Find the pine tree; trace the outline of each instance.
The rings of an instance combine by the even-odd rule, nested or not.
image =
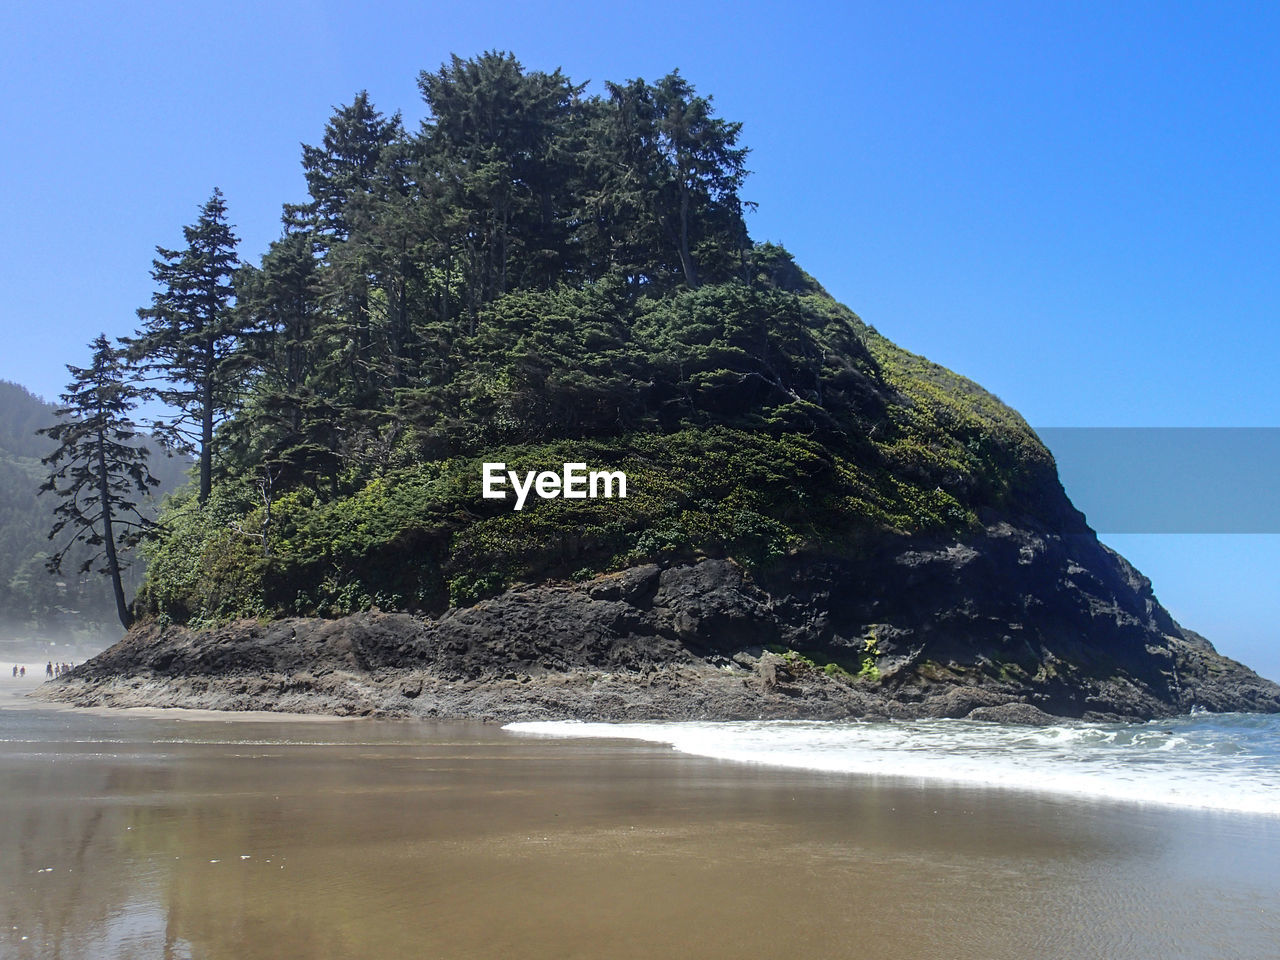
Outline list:
[[[311,203],[285,206],[285,222],[294,228],[310,228],[322,249],[348,238],[351,230],[349,205],[360,198],[379,191],[378,177],[381,157],[388,148],[399,141],[404,134],[399,112],[387,118],[373,106],[366,91],[360,91],[350,105],[336,108],[326,127],[321,147],[303,144],[303,167]]]
[[[613,224],[607,229],[622,240],[618,248],[651,259],[653,274],[665,274],[668,266],[659,251],[671,252],[688,288],[697,289],[703,281],[703,267],[711,265],[717,281],[728,278],[724,264],[743,259],[748,242],[742,215],[744,204],[737,194],[747,174],[744,164],[748,149],[736,146],[742,125],[715,117],[710,98],[700,97],[677,69],[652,86],[640,80],[608,85],[612,116],[598,135],[596,163],[606,171],[596,189]],[[718,261],[711,264],[699,263],[700,246],[706,260]]]
[[[136,546],[153,528],[154,523],[139,509],[140,499],[159,483],[147,470],[148,449],[134,443],[138,434],[129,415],[144,392],[125,378],[124,351],[113,347],[104,334],[92,341],[93,359],[89,368],[67,367],[73,378],[62,398],[63,405],[57,412],[60,422],[39,431],[60,444],[56,450],[41,461],[52,470],[39,492],[54,492],[63,500],[54,510],[55,521],[49,536],[52,540],[70,531],[46,564],[51,572],[60,572],[63,561],[76,544],[84,544],[92,550],[79,569],[82,574],[95,569],[111,578],[118,616],[126,629],[131,625],[131,613],[125,600],[121,576],[127,561],[121,555]]]
[[[296,231],[273,243],[262,259],[261,268],[245,265],[236,276],[237,306],[244,321],[243,363],[252,374],[252,395],[219,437],[223,458],[234,468],[261,468],[286,488],[302,483],[319,484],[321,478],[335,474],[339,467],[335,426],[340,414],[332,399],[317,395],[314,387],[320,351],[317,329],[320,319],[319,263],[313,254],[311,234]]]
[[[161,285],[150,306],[137,312],[144,325],[130,346],[134,358],[142,361],[149,377],[161,383],[156,395],[174,411],[171,416],[155,425],[158,434],[170,447],[197,455],[199,464],[199,503],[206,502],[211,490],[215,426],[236,401],[238,350],[241,332],[234,304],[232,277],[238,264],[235,236],[227,223],[227,212],[222,193],[217,188],[202,207],[196,224],[184,228],[185,250],[156,249],[160,257],[153,262],[152,278]]]
[[[377,290],[379,267],[378,251],[367,242],[366,231],[372,210],[385,208],[400,189],[403,130],[399,113],[386,117],[375,108],[364,90],[349,105],[338,107],[327,124],[321,146],[303,145],[302,165],[311,199],[308,203],[286,205],[284,220],[292,235],[305,234],[321,259],[316,280],[319,298],[324,308],[315,328],[316,341],[326,341],[329,348],[321,352],[321,364],[328,387],[354,409],[368,408],[386,370],[396,363],[386,355],[385,342],[409,339],[400,324],[388,338],[381,291]]]
[[[580,98],[585,84],[575,85],[557,69],[554,73],[526,72],[513,55],[494,51],[469,61],[456,57],[435,73],[423,71],[418,82],[431,114],[419,143],[452,188],[446,201],[467,210],[462,240],[464,269],[472,318],[481,305],[517,287],[549,287],[574,270],[569,207],[574,158],[567,147],[567,136],[581,110]]]

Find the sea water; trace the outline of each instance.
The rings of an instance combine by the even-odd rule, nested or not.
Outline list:
[[[631,739],[668,744],[677,751],[710,758],[824,772],[1052,793],[1079,797],[1280,817],[1280,715],[1202,714],[1142,723],[1092,723],[1072,721],[1041,727],[946,719],[903,721],[829,722],[764,721],[714,722],[593,723],[572,721],[511,723],[504,728],[515,733],[557,737]]]

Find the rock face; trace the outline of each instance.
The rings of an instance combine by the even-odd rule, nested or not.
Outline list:
[[[530,719],[688,719],[954,717],[1033,723],[1057,717],[1149,719],[1193,710],[1280,712],[1280,687],[1219,654],[1201,637],[1180,627],[1156,601],[1147,580],[1089,533],[1061,535],[1000,523],[961,543],[885,537],[853,557],[796,557],[754,578],[728,560],[634,568],[585,583],[518,586],[496,598],[434,618],[373,612],[332,620],[243,621],[201,631],[147,624],[46,690],[46,696],[85,705],[205,707],[433,718]]]

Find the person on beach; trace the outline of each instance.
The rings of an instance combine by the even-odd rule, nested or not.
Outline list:
[[[54,668],[51,661],[46,664],[46,678],[54,678]]]
[[[26,674],[25,665],[22,665],[19,669],[19,674],[20,678],[25,678],[25,672]]]

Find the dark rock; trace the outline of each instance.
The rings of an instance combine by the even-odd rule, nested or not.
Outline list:
[[[1157,602],[1146,579],[1086,531],[1063,535],[996,522],[961,542],[881,535],[844,556],[796,556],[752,577],[723,558],[661,568],[651,564],[579,584],[522,585],[490,600],[432,618],[374,611],[332,620],[243,621],[199,630],[142,623],[111,649],[42,689],[43,695],[82,704],[178,706],[449,718],[714,719],[894,717],[956,717],[1027,723],[1058,717],[1151,719],[1192,710],[1280,712],[1280,687],[1219,654],[1199,635],[1182,629]],[[767,648],[798,651],[784,659]]]
[[[1030,704],[1024,703],[1006,703],[1001,705],[976,707],[967,715],[967,719],[1006,724],[1018,724],[1036,726],[1053,725],[1061,721]]]
[[[776,654],[766,652],[757,660],[756,669],[759,675],[761,688],[767,692],[775,691],[783,684],[793,679],[785,660]]]
[[[423,686],[422,677],[414,677],[405,681],[401,684],[400,691],[401,695],[409,699],[415,699],[421,695]]]

